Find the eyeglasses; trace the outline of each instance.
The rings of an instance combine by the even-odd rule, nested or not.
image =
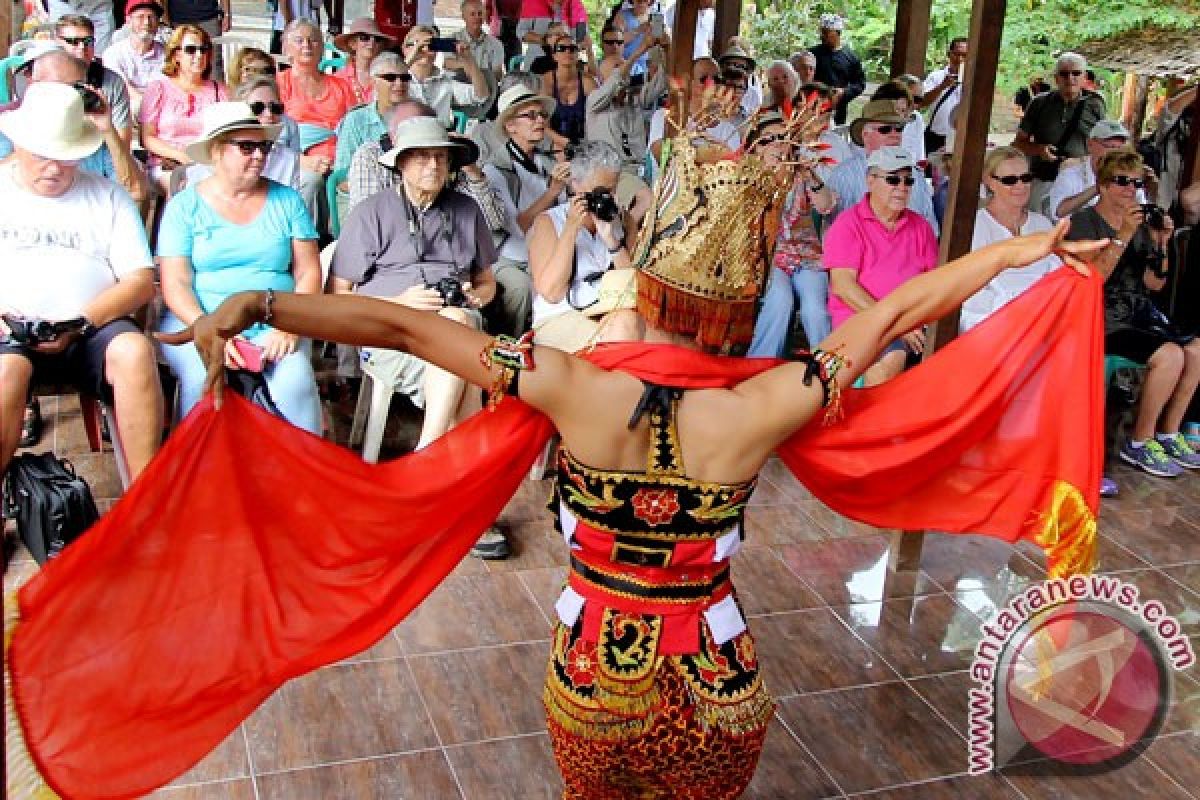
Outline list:
[[[269,109],[272,114],[277,115],[283,114],[285,109],[284,104],[280,102],[269,102],[257,101],[249,104],[250,109],[255,116],[261,115],[264,111]]]
[[[1056,73],[1060,77],[1079,77],[1083,75],[1083,71],[1079,70],[1061,70]]]
[[[531,120],[541,119],[542,120],[547,120],[551,117],[545,110],[534,110],[514,115],[515,118],[521,118]]]
[[[911,187],[915,184],[916,180],[913,176],[909,175],[903,176],[895,174],[888,174],[881,176],[887,184],[894,187],[902,184],[906,187]]]
[[[96,42],[96,37],[92,35],[80,37],[73,37],[61,36],[60,39],[68,45],[73,46],[93,47]]]
[[[571,53],[578,52],[579,48],[573,44],[559,44],[554,47],[554,53]]]
[[[240,140],[231,140],[227,143],[236,146],[243,155],[248,157],[253,155],[255,151],[261,152],[264,157],[270,154],[274,144],[274,141]]]
[[[615,46],[624,45],[624,39],[603,39],[602,41],[604,45]]]
[[[404,83],[412,82],[412,75],[408,73],[384,73],[373,76],[388,83],[393,83],[398,80]]]
[[[1117,175],[1112,177],[1111,183],[1117,186],[1126,187],[1131,185],[1136,189],[1142,189],[1145,185],[1145,180],[1141,178],[1135,178],[1125,175]]]
[[[906,127],[902,124],[898,125],[888,124],[875,124],[872,129],[881,135],[888,135],[894,133],[903,133],[904,127]]]
[[[1030,173],[1026,172],[1018,175],[1016,174],[1000,176],[993,174],[993,178],[1005,186],[1014,186],[1019,182],[1024,184],[1028,184],[1032,183],[1034,176]]]
[[[200,45],[185,45],[180,48],[181,51],[188,55],[194,55],[199,53],[206,54],[212,50],[212,44],[202,44]]]

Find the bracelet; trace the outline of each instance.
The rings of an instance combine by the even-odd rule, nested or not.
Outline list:
[[[273,318],[273,306],[275,299],[275,294],[273,289],[266,289],[264,297],[264,310],[261,322],[266,323],[270,323]]]

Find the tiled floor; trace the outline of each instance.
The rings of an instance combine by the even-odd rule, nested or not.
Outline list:
[[[966,776],[967,672],[981,621],[1042,572],[1036,551],[977,537],[926,536],[917,567],[888,574],[893,536],[842,519],[813,499],[777,462],[767,468],[749,516],[746,548],[735,560],[734,574],[779,709],[748,798],[808,798],[870,795],[881,799],[1200,797],[1200,672],[1176,674],[1174,703],[1164,732],[1142,758],[1113,773],[1085,778],[1040,762],[980,778]],[[554,798],[562,789],[545,730],[539,692],[553,602],[565,572],[565,553],[541,507],[548,485],[527,480],[501,517],[517,553],[506,563],[468,560],[403,623],[367,652],[292,682],[281,689],[206,759],[160,794],[164,800],[367,800],[399,798]],[[1118,469],[1122,495],[1101,509],[1101,571],[1119,573],[1164,603],[1196,643],[1200,634],[1200,474],[1169,482]],[[48,398],[42,402],[49,425],[44,445],[70,455],[106,508],[119,491],[109,454],[89,454],[74,400]],[[20,550],[5,576],[6,590],[30,576],[35,567]],[[388,441],[393,455],[413,437],[412,422],[402,412]],[[335,409],[335,430],[344,441],[346,419]]]

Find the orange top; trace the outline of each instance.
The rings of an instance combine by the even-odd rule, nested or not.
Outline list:
[[[301,92],[294,82],[292,70],[286,70],[278,73],[277,80],[280,97],[285,106],[286,113],[298,123],[318,126],[334,132],[347,112],[357,104],[354,91],[349,81],[337,75],[323,75],[323,92],[315,98]],[[305,150],[306,154],[324,155],[334,159],[336,147],[336,136],[332,136],[324,141]]]

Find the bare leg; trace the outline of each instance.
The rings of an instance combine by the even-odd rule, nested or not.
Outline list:
[[[20,439],[26,396],[33,371],[31,362],[22,356],[13,354],[0,355],[0,476],[4,473],[16,450]]]
[[[1183,348],[1184,362],[1181,376],[1167,405],[1159,429],[1162,433],[1170,434],[1179,433],[1185,415],[1200,381],[1200,338]]]
[[[893,351],[886,354],[863,373],[864,385],[868,387],[883,384],[898,376],[903,372],[906,361],[906,351]]]
[[[105,352],[106,375],[113,388],[115,413],[119,435],[127,457],[130,476],[136,478],[159,449],[162,430],[163,412],[163,401],[153,346],[143,334],[123,333],[114,338]]]
[[[1144,441],[1154,436],[1160,416],[1179,384],[1184,367],[1183,349],[1173,344],[1165,344],[1153,353],[1147,364],[1148,368],[1132,434],[1134,441]],[[1179,430],[1177,421],[1175,430]]]

